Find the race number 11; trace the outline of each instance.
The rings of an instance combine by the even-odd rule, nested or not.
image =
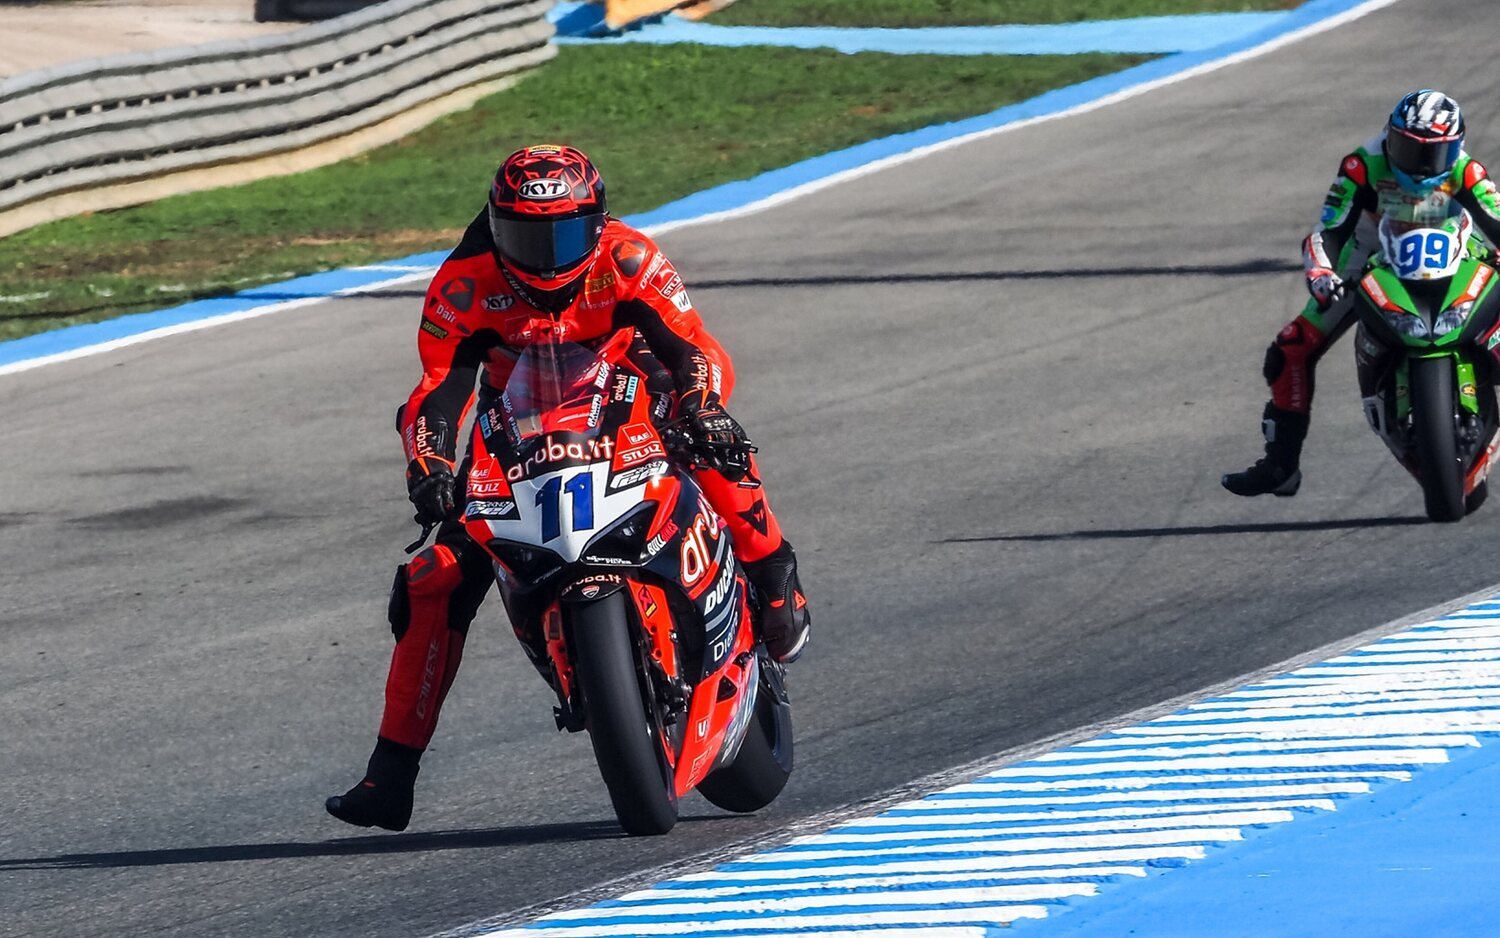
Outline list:
[[[544,542],[561,536],[560,503],[562,493],[566,492],[572,496],[572,530],[576,532],[590,530],[594,527],[592,491],[592,472],[584,471],[575,475],[564,484],[561,476],[552,477],[537,493],[535,502],[542,510],[542,533]]]

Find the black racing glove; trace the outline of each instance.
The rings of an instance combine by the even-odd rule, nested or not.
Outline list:
[[[455,507],[455,480],[452,464],[438,457],[425,456],[413,459],[407,467],[406,476],[409,498],[416,509],[414,520],[425,527],[443,522],[453,515]]]
[[[750,455],[757,451],[739,423],[724,410],[716,395],[699,389],[682,394],[678,408],[687,422],[687,428],[692,440],[692,454],[696,465],[718,471],[731,481],[738,481],[748,474],[750,467]]]

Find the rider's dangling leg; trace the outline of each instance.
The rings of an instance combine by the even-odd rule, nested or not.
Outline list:
[[[695,472],[695,478],[711,506],[725,521],[734,543],[736,553],[759,597],[762,636],[772,657],[782,663],[790,663],[800,656],[809,636],[810,624],[806,601],[798,575],[795,553],[784,537],[761,484],[758,466],[752,455],[749,470],[743,479],[732,481],[717,471],[702,469]]]
[[[459,666],[467,631],[494,578],[492,566],[484,551],[470,540],[460,523],[448,520],[439,529],[437,541],[399,568],[392,591],[389,616],[396,643],[387,680],[385,709],[376,745],[363,780],[343,795],[328,798],[326,808],[335,817],[358,826],[404,830],[409,823],[419,760],[432,737],[442,705]]]
[[[1262,430],[1265,441],[1265,455],[1244,471],[1222,475],[1221,484],[1232,493],[1244,496],[1270,495],[1295,496],[1301,483],[1300,454],[1308,428],[1314,391],[1316,366],[1323,353],[1358,320],[1353,312],[1355,295],[1351,289],[1324,311],[1311,299],[1299,315],[1281,330],[1266,351],[1262,372],[1272,392],[1262,414]],[[1341,254],[1340,267],[1346,277],[1357,276],[1369,254],[1352,239]]]
[[[807,642],[811,623],[793,549],[784,538],[764,492],[754,455],[750,457],[750,469],[744,478],[734,482],[715,470],[699,469],[693,474],[713,510],[726,520],[737,556],[759,597],[761,636],[773,658],[787,664],[799,657]],[[647,388],[670,397],[674,383],[669,372],[650,351],[644,339],[638,335],[629,352],[632,362],[648,376]],[[723,387],[725,404],[733,388],[732,377],[726,377]],[[670,400],[664,400],[660,417],[671,411]]]

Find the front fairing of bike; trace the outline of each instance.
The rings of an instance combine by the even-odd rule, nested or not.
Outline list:
[[[647,667],[658,687],[683,686],[691,689],[682,711],[663,725],[664,753],[680,796],[690,790],[710,771],[734,757],[755,707],[759,669],[749,617],[748,594],[728,533],[691,476],[671,462],[651,421],[645,378],[624,359],[569,343],[544,342],[524,349],[497,404],[477,416],[465,519],[466,530],[496,557],[501,590],[511,611],[530,610],[549,622],[559,600],[591,600],[607,591],[624,590],[632,603]],[[568,708],[568,661],[563,630],[541,625],[547,652],[559,674],[561,704]]]
[[[497,542],[548,553],[563,564],[585,562],[590,547],[650,500],[650,485],[671,471],[659,444],[622,468],[615,457],[631,430],[630,416],[643,384],[639,375],[574,342],[542,342],[524,349],[496,406],[479,415],[476,425],[476,458],[470,474],[470,490],[464,520],[472,536],[482,544]],[[504,486],[509,495],[497,506],[494,498],[474,498],[486,486]]]
[[[1434,229],[1387,220],[1381,223],[1382,250],[1373,256],[1357,288],[1356,305],[1360,320],[1354,345],[1366,420],[1391,451],[1414,476],[1420,472],[1412,453],[1411,428],[1410,361],[1421,358],[1450,358],[1455,371],[1461,451],[1465,453],[1466,469],[1476,469],[1495,434],[1495,409],[1490,367],[1483,360],[1482,342],[1500,345],[1500,337],[1490,336],[1497,318],[1496,269],[1486,262],[1488,249],[1469,234],[1466,215]],[[1419,252],[1430,243],[1436,248],[1426,259]],[[1471,473],[1471,482],[1477,484],[1483,475]]]

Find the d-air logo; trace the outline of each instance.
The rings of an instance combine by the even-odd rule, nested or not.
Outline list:
[[[562,198],[568,195],[571,190],[567,182],[559,179],[544,178],[528,180],[520,185],[519,190],[520,197],[533,201],[550,201]]]

